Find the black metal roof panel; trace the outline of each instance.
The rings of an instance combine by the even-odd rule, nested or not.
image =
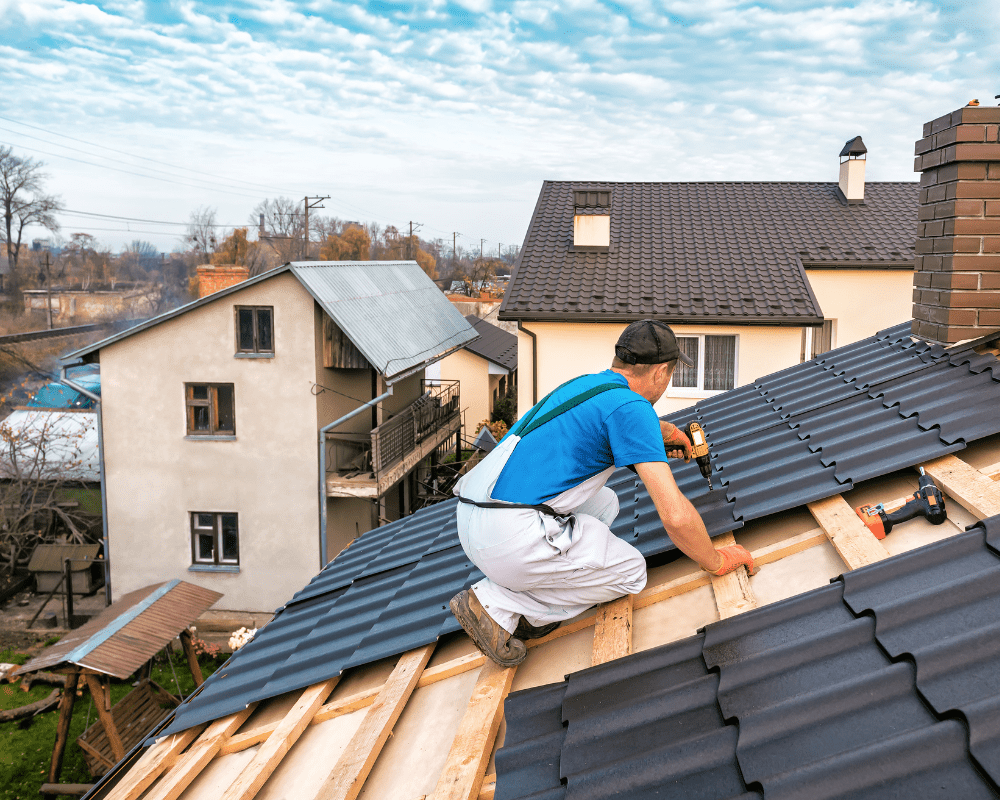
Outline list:
[[[741,787],[760,788],[764,797],[798,800],[817,798],[985,798],[998,796],[1000,745],[996,722],[1000,713],[1000,558],[993,545],[1000,537],[1000,517],[993,517],[971,531],[847,574],[828,586],[710,625],[697,636],[567,676],[566,682],[531,691],[546,698],[546,732],[555,731],[552,704],[561,700],[566,731],[558,754],[551,739],[543,757],[548,766],[556,758],[570,798],[654,797],[717,800],[740,795]],[[504,745],[497,753],[497,796],[510,800],[533,797],[534,786],[512,780]],[[538,720],[528,713],[507,718],[507,736],[516,746],[531,741]],[[700,746],[681,753],[670,746],[685,739]],[[510,709],[531,701],[514,692],[507,700]],[[531,759],[521,748],[520,769]]]
[[[517,369],[517,337],[505,330],[487,321],[472,315],[466,315],[466,319],[479,334],[479,338],[466,345],[465,349],[511,371]]]
[[[548,318],[626,320],[654,317],[677,322],[737,320],[757,324],[819,322],[823,315],[809,285],[801,261],[833,265],[842,261],[878,268],[914,259],[914,230],[917,223],[918,183],[867,183],[865,205],[845,205],[836,183],[750,182],[686,183],[603,183],[594,188],[610,193],[611,243],[606,252],[582,252],[573,248],[574,192],[582,186],[576,182],[545,181],[499,313],[506,319]]]
[[[699,511],[711,536],[738,529],[746,522],[849,490],[855,483],[963,448],[967,441],[1000,432],[1000,414],[992,413],[1000,400],[1000,367],[968,349],[947,351],[911,341],[908,323],[706,401],[668,418],[679,425],[696,418],[705,430],[712,451],[715,491],[710,491],[695,462],[671,464],[678,485]],[[457,499],[420,510],[413,515],[362,535],[305,587],[201,693],[179,709],[171,731],[237,711],[247,703],[307,686],[350,668],[404,652],[460,629],[447,607],[449,597],[483,577],[462,553],[456,529]],[[675,551],[648,493],[632,472],[619,468],[606,484],[615,491],[621,508],[611,530],[647,557],[669,558]]]

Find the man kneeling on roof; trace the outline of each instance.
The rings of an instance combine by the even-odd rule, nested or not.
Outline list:
[[[679,350],[672,328],[660,321],[644,320],[628,325],[619,338],[610,370],[582,376],[560,386],[525,414],[489,455],[457,483],[459,539],[467,556],[487,577],[451,599],[451,611],[482,652],[501,666],[515,666],[526,657],[525,639],[539,638],[594,605],[641,591],[646,583],[646,564],[641,552],[609,531],[619,509],[617,495],[604,485],[616,467],[633,467],[643,482],[674,545],[712,574],[721,576],[743,565],[753,574],[753,558],[741,545],[714,549],[699,513],[680,491],[667,464],[667,453],[690,460],[692,445],[683,431],[657,418],[652,406],[666,390],[678,360],[692,367],[692,361]]]

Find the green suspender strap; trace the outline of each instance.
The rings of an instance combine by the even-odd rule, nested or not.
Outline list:
[[[514,435],[523,438],[553,419],[598,395],[611,390],[629,388],[617,383],[606,383],[595,386],[588,390],[567,400],[538,417],[538,412],[548,399],[554,392],[549,394],[528,413],[523,420],[519,421],[511,432]]]

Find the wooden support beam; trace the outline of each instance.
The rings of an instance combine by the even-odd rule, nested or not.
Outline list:
[[[196,687],[201,686],[204,680],[202,672],[195,652],[191,634],[189,630],[185,629],[179,635],[183,650],[185,654],[189,669],[193,678]]]
[[[225,791],[221,800],[252,800],[309,724],[313,717],[333,690],[339,680],[337,676],[311,686],[302,692],[297,702],[281,721],[274,732]]]
[[[325,800],[354,800],[358,795],[394,725],[417,684],[421,673],[429,660],[435,645],[430,644],[404,654],[401,658],[356,732],[315,797]]]
[[[477,800],[484,778],[484,774],[503,714],[503,703],[512,685],[516,667],[502,668],[489,660],[483,667],[458,730],[431,800]]]
[[[632,653],[632,616],[634,599],[634,595],[626,595],[614,601],[603,604],[597,608],[592,656],[592,665],[596,666]]]
[[[74,703],[76,698],[76,690],[79,679],[79,671],[72,671],[67,675],[66,686],[59,704],[59,716],[57,724],[56,735],[47,783],[58,783],[61,772],[63,758],[68,737]]]
[[[495,773],[485,777],[480,791],[478,800],[494,800],[496,788],[496,774]]]
[[[184,753],[143,800],[176,800],[218,753],[226,739],[230,736],[243,724],[253,711],[256,704],[251,704],[248,708],[215,721],[201,734],[188,751]]]
[[[44,795],[67,796],[81,796],[85,794],[93,788],[94,784],[55,784],[47,783],[41,785],[40,793]]]
[[[150,747],[111,790],[105,800],[136,800],[172,763],[188,745],[197,738],[206,726],[202,725],[162,738]]]
[[[1000,486],[986,474],[972,467],[953,455],[947,455],[923,465],[925,470],[935,481],[942,490],[979,519],[983,519],[1000,513]]]
[[[745,567],[741,567],[723,576],[710,575],[720,619],[726,619],[757,607],[755,596],[749,582],[749,576]],[[734,545],[736,540],[731,532],[713,538],[713,543],[718,547]]]
[[[125,756],[125,750],[111,712],[110,695],[107,681],[101,679],[95,675],[87,673],[85,679],[101,723],[109,742],[116,762],[121,761]]]
[[[808,504],[808,509],[826,534],[848,568],[852,570],[888,558],[889,554],[884,546],[865,525],[840,494]]]

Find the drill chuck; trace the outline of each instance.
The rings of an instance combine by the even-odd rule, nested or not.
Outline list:
[[[702,474],[706,479],[711,490],[712,488],[710,454],[706,436],[703,429],[697,422],[691,421],[686,427],[685,431],[692,444],[692,454],[696,461]]]

